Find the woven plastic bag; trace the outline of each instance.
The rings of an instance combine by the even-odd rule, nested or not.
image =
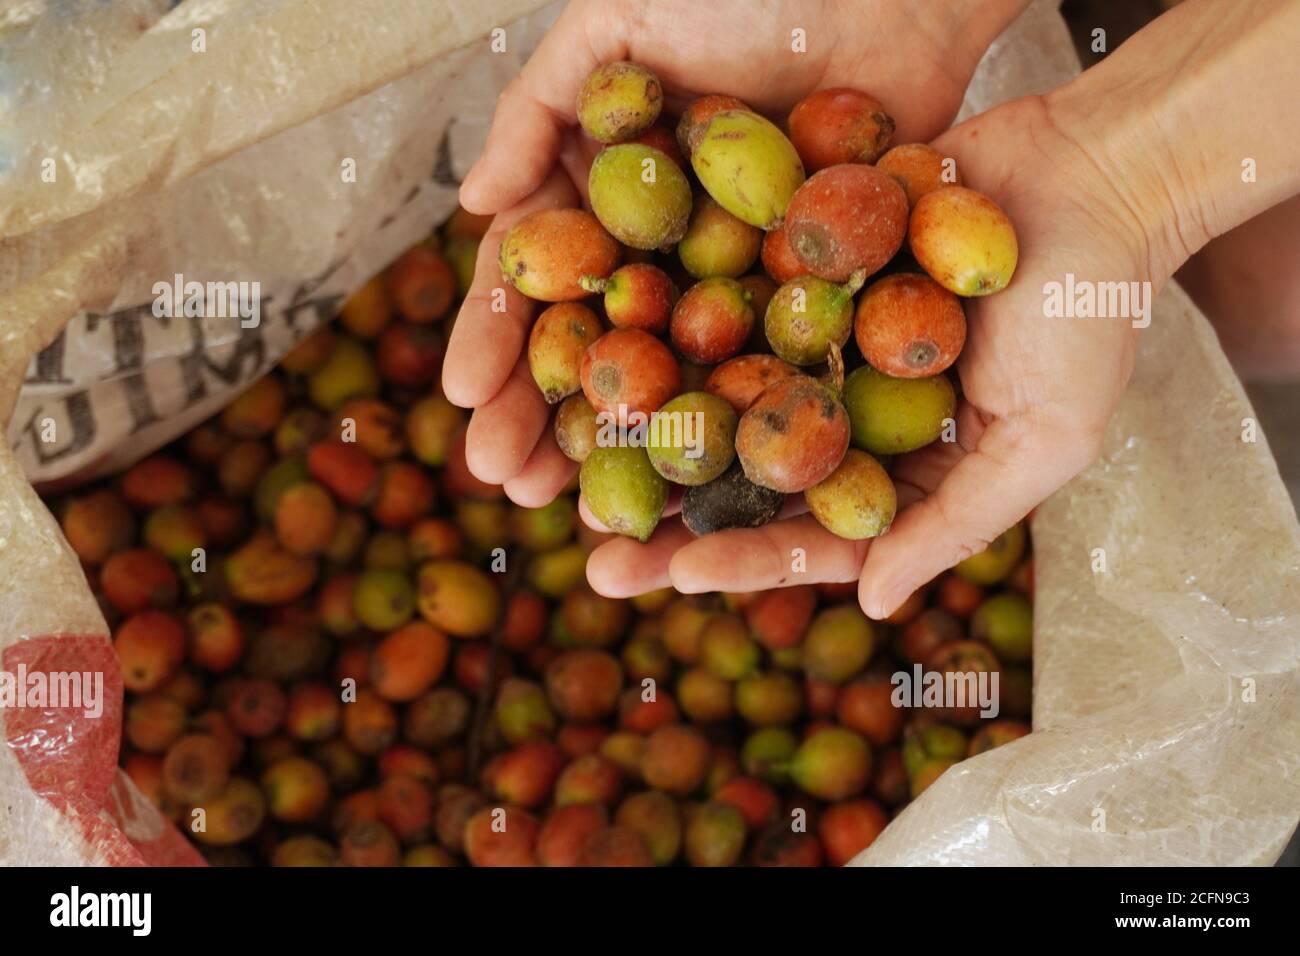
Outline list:
[[[9,125],[0,131],[0,420],[8,422],[9,443],[0,452],[0,677],[79,674],[102,682],[103,708],[0,707],[0,830],[0,865],[201,863],[202,859],[117,768],[122,716],[122,683],[106,625],[72,551],[31,485],[53,490],[121,469],[210,416],[322,321],[330,319],[346,296],[454,210],[457,180],[481,148],[496,96],[518,70],[555,11],[521,20],[537,0],[374,0],[185,0],[62,0],[0,9],[0,84]],[[258,323],[239,315],[167,318],[154,315],[155,281],[257,283]]]

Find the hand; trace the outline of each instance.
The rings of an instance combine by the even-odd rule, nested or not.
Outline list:
[[[601,545],[591,556],[587,574],[597,591],[624,596],[672,583],[681,592],[751,591],[797,584],[860,579],[859,601],[869,616],[884,618],[936,574],[978,551],[1093,460],[1132,368],[1136,338],[1130,318],[1047,318],[1044,313],[1044,285],[1073,273],[1078,282],[1154,281],[1158,288],[1176,263],[1153,248],[1149,224],[1162,220],[1161,211],[1141,209],[1117,184],[1106,157],[1091,154],[1059,125],[1050,98],[1027,98],[1004,105],[950,130],[933,144],[945,155],[955,157],[964,182],[996,199],[1017,228],[1021,257],[1011,285],[997,295],[965,301],[969,339],[956,367],[962,386],[954,444],[939,442],[896,460],[892,473],[898,489],[900,513],[888,534],[869,542],[851,542],[830,535],[807,513],[752,530],[734,530],[694,539],[678,520],[665,520],[646,546],[624,538]],[[792,549],[806,553],[806,572],[792,573]]]
[[[957,445],[936,445],[900,459],[894,471],[904,507],[889,533],[866,547],[833,539],[806,516],[753,531],[731,532],[690,543],[674,554],[654,541],[630,563],[623,542],[605,545],[593,555],[588,576],[610,593],[627,593],[669,580],[681,590],[750,590],[790,583],[789,549],[806,548],[809,569],[799,580],[851,581],[861,565],[859,599],[867,614],[884,617],[935,574],[978,549],[1090,462],[1133,366],[1133,323],[1122,318],[1068,319],[1044,316],[1045,286],[1073,274],[1078,281],[1150,281],[1152,295],[1200,246],[1300,191],[1300,168],[1292,161],[1300,114],[1279,107],[1297,91],[1291,38],[1300,24],[1300,6],[1280,0],[1237,6],[1189,0],[1150,24],[1103,62],[1050,95],[1008,103],[947,133],[935,145],[955,158],[966,182],[996,198],[1018,228],[1021,262],[1012,284],[1000,294],[968,304],[969,338],[957,368],[966,397],[958,415]],[[1243,155],[1268,176],[1246,179]],[[614,565],[615,548],[641,580]],[[1224,119],[1206,126],[1204,116]]]
[[[497,216],[481,245],[475,280],[458,317],[444,365],[443,392],[457,405],[475,409],[467,437],[467,461],[472,472],[484,481],[504,485],[507,496],[523,506],[538,506],[551,500],[572,476],[575,467],[556,448],[546,406],[532,381],[523,354],[535,305],[506,285],[506,314],[491,312],[493,290],[503,286],[496,260],[501,237],[521,217],[537,209],[576,205],[584,198],[589,165],[599,147],[577,130],[574,103],[586,74],[602,63],[631,58],[653,69],[664,83],[669,111],[681,109],[691,98],[708,93],[732,94],[777,118],[814,89],[853,86],[879,97],[898,124],[894,142],[925,141],[946,127],[958,108],[970,76],[988,44],[1025,5],[1026,0],[956,0],[942,8],[925,0],[779,0],[759,5],[750,0],[664,0],[650,5],[621,0],[577,0],[569,5],[522,72],[501,96],[484,154],[463,182],[460,200],[469,211]],[[805,31],[807,53],[792,52],[791,30]]]

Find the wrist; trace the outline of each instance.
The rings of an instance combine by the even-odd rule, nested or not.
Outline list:
[[[951,0],[947,3],[940,4],[930,0],[911,0],[907,4],[910,18],[921,30],[942,40],[941,48],[959,53],[967,76],[971,75],[993,41],[1029,6],[1032,0]]]
[[[1053,121],[1073,140],[1085,160],[1103,174],[1128,219],[1143,230],[1153,281],[1163,282],[1184,262],[1208,242],[1300,191],[1300,168],[1294,163],[1294,144],[1300,132],[1296,111],[1285,107],[1297,94],[1290,37],[1300,28],[1300,6],[1283,0],[1262,0],[1256,5],[1231,6],[1204,0],[1190,0],[1150,24],[1103,61],[1045,98]]]
[[[1184,179],[1174,143],[1152,120],[1152,115],[1129,98],[1097,91],[1086,74],[1043,97],[1052,124],[1073,146],[1081,168],[1076,173],[1097,180],[1098,213],[1119,226],[1144,277],[1160,288],[1187,259],[1211,238],[1196,202],[1196,190]]]

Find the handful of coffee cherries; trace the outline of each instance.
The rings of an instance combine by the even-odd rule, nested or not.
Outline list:
[[[1002,209],[986,195],[961,185],[955,163],[924,143],[890,146],[895,124],[874,96],[852,89],[819,90],[795,105],[782,129],[732,96],[708,95],[690,102],[673,132],[659,121],[664,95],[658,78],[642,65],[620,61],[599,67],[585,80],[576,108],[583,130],[605,146],[592,162],[588,184],[591,209],[541,210],[522,219],[503,237],[499,259],[503,277],[524,295],[545,303],[527,343],[530,371],[547,402],[555,405],[556,442],[581,467],[580,484],[592,514],[612,530],[646,542],[662,517],[673,484],[683,486],[682,519],[695,534],[764,524],[777,516],[787,494],[803,493],[815,520],[839,537],[857,540],[881,535],[894,519],[898,499],[888,471],[892,458],[951,435],[957,393],[946,372],[960,355],[967,334],[962,298],[995,294],[1010,282],[1019,256],[1015,231]]]

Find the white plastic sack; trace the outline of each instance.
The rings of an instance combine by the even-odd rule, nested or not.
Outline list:
[[[0,134],[0,421],[9,421],[9,443],[0,453],[0,673],[83,672],[102,676],[109,704],[94,718],[77,709],[0,709],[0,851],[0,865],[199,863],[201,858],[118,769],[123,686],[107,629],[75,557],[35,492],[121,469],[210,416],[336,309],[345,297],[455,209],[457,180],[480,150],[497,93],[514,76],[554,13],[509,23],[539,5],[535,0],[374,0],[188,0],[179,6],[162,0],[35,0],[0,9],[0,106],[9,125]],[[188,281],[259,283],[260,324],[247,329],[235,318],[155,318],[153,284],[178,274]],[[510,23],[505,51],[489,54],[489,31]]]

